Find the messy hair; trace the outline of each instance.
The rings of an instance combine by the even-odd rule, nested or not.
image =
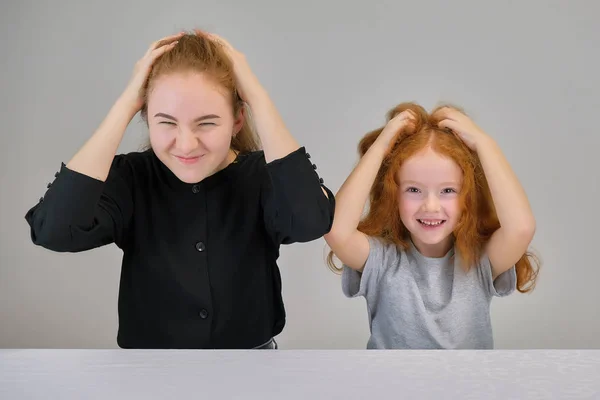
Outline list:
[[[400,217],[397,192],[398,188],[397,173],[402,165],[407,159],[428,147],[439,154],[450,158],[459,166],[463,174],[463,181],[459,197],[462,214],[452,235],[456,252],[466,270],[478,264],[483,254],[485,246],[493,234],[500,226],[487,180],[482,166],[477,154],[463,143],[457,136],[438,126],[439,120],[436,111],[443,107],[450,107],[462,111],[454,106],[443,105],[428,113],[422,106],[412,103],[402,103],[390,110],[387,115],[388,121],[404,111],[411,110],[415,117],[414,121],[405,125],[383,161],[370,192],[367,214],[360,221],[357,229],[368,236],[378,237],[405,250],[409,248],[410,236]],[[516,262],[517,290],[523,293],[533,290],[539,268],[539,260],[533,253],[528,251]],[[363,137],[358,146],[359,156],[363,156],[385,128],[382,127],[368,133]],[[330,251],[326,262],[335,273],[340,271],[333,261],[334,253]]]
[[[238,114],[246,105],[238,95],[232,62],[221,45],[203,34],[194,32],[184,35],[178,39],[178,43],[170,50],[165,53],[154,62],[143,92],[145,100],[141,110],[142,119],[147,123],[147,99],[152,90],[154,82],[161,76],[169,74],[190,72],[201,73],[213,80],[221,88],[226,92],[230,99],[234,115]],[[238,153],[245,153],[260,150],[260,140],[253,130],[249,120],[249,113],[247,113],[242,128],[232,139],[231,148]],[[148,148],[149,144],[144,147]]]

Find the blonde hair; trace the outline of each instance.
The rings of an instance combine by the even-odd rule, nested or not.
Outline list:
[[[230,97],[234,115],[238,114],[246,105],[238,95],[232,62],[220,44],[204,35],[195,33],[190,33],[182,36],[174,48],[168,51],[155,61],[144,88],[144,95],[145,101],[141,111],[142,118],[147,124],[147,96],[151,92],[153,83],[162,75],[185,72],[195,72],[204,74],[224,89]],[[247,111],[242,128],[232,139],[231,148],[238,153],[246,153],[261,149],[260,141],[251,126],[249,113]],[[144,148],[150,148],[149,142]]]

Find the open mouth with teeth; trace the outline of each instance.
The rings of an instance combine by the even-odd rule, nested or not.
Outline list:
[[[447,220],[442,220],[438,219],[434,220],[430,219],[417,219],[417,220],[423,227],[428,228],[434,228],[442,226],[446,221]]]

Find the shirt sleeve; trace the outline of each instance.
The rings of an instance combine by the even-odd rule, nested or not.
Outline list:
[[[479,277],[484,287],[491,296],[498,297],[504,297],[513,293],[516,288],[516,267],[514,266],[500,275],[493,279],[492,267],[488,256],[484,255],[481,259],[478,271]]]
[[[133,203],[131,191],[131,173],[123,156],[117,155],[113,161],[109,174],[105,182],[93,178],[69,169],[63,162],[60,170],[56,175],[55,181],[49,185],[44,197],[26,213],[25,218],[30,227],[30,233],[33,243],[53,251],[64,252],[78,252],[106,245],[114,242],[122,248],[126,239],[126,231],[133,214]]]
[[[360,297],[367,297],[377,292],[378,285],[380,274],[384,266],[395,261],[391,258],[398,255],[394,245],[393,250],[393,254],[391,254],[392,246],[388,245],[378,238],[367,236],[369,243],[369,254],[365,263],[362,273],[355,270],[343,264],[342,275],[342,290],[345,296],[349,298]]]
[[[290,244],[296,242],[308,242],[319,238],[328,233],[332,226],[335,206],[335,196],[323,183],[316,172],[316,166],[310,162],[310,157],[303,146],[285,157],[266,164],[267,174],[261,190],[261,196],[266,228],[276,244]],[[324,195],[323,190],[327,192],[328,197]]]

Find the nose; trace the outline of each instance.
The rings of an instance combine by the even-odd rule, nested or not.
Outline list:
[[[185,156],[190,154],[197,149],[198,145],[198,138],[190,131],[186,129],[181,129],[176,139],[176,145],[179,151]]]
[[[438,196],[432,193],[427,196],[423,205],[424,211],[429,212],[438,212],[440,209],[440,203],[438,198]]]

